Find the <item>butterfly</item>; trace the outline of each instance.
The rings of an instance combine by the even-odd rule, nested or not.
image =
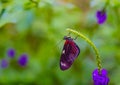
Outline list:
[[[65,36],[64,39],[65,40],[64,47],[63,47],[60,59],[60,69],[64,71],[65,70],[69,69],[73,63],[74,61],[78,56],[80,52],[80,49],[74,41],[74,39],[69,36]]]

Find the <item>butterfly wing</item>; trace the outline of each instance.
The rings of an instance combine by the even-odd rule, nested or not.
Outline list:
[[[80,52],[80,49],[79,48],[73,40],[66,40],[63,48],[60,60],[60,69],[62,70],[66,70],[71,67],[71,66],[74,61],[78,56]]]

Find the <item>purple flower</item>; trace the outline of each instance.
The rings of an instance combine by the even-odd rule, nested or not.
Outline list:
[[[23,54],[19,57],[18,62],[18,64],[23,67],[27,65],[28,59],[28,55],[27,54]]]
[[[7,53],[8,57],[13,58],[14,58],[15,54],[15,50],[13,48],[9,48],[11,49],[8,49]]]
[[[105,11],[103,10],[101,11],[97,11],[96,14],[97,22],[98,24],[102,24],[106,21],[107,17],[107,15]]]
[[[109,78],[107,76],[107,71],[104,69],[102,69],[100,74],[99,75],[98,69],[95,69],[93,72],[92,76],[93,78],[94,85],[108,85],[109,81]]]
[[[1,68],[7,68],[8,66],[8,61],[4,59],[2,59],[0,64]]]

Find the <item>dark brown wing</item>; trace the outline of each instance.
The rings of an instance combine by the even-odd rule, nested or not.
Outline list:
[[[78,56],[80,52],[80,49],[79,48],[73,40],[66,40],[63,48],[60,60],[60,66],[61,70],[66,70],[71,67],[71,66],[74,61]]]

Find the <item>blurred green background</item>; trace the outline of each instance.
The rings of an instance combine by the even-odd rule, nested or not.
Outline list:
[[[59,65],[60,57],[64,42],[63,37],[69,33],[65,30],[68,28],[71,28],[79,31],[92,40],[98,49],[100,53],[102,61],[103,68],[106,68],[108,71],[108,75],[110,79],[109,85],[120,85],[120,33],[120,0],[109,0],[109,4],[106,7],[107,17],[107,21],[102,25],[98,25],[97,23],[95,14],[97,10],[101,10],[104,6],[107,0],[0,0],[0,60],[4,58],[9,59],[9,65],[6,69],[0,68],[0,85],[93,85],[92,78],[92,71],[97,68],[95,58],[95,54],[93,50],[83,39],[79,38],[75,41],[81,49],[81,53],[70,69],[65,71],[60,71]],[[29,60],[27,66],[23,68],[18,67],[16,62],[12,62],[17,60],[21,53],[27,53],[29,56]],[[6,50],[13,47],[16,51],[16,55],[14,60],[10,59],[6,56]],[[70,35],[74,38],[77,35]]]

